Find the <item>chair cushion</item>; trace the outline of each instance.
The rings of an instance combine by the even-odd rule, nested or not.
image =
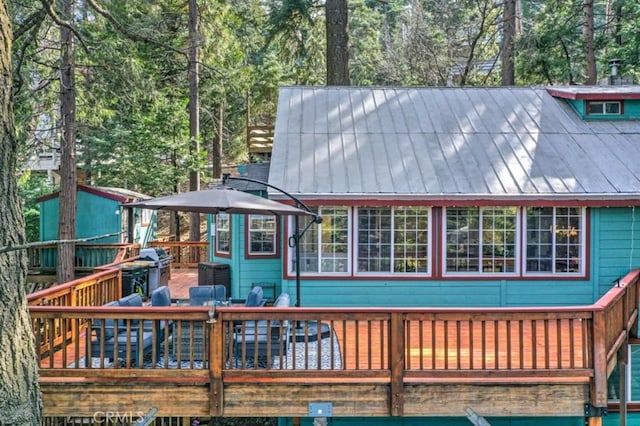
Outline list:
[[[214,296],[216,301],[225,301],[227,297],[226,294],[226,287],[223,285],[215,285],[214,288]]]
[[[120,299],[119,300],[119,305],[124,307],[128,306],[135,307],[141,307],[142,305],[142,299],[139,293],[133,293]]]
[[[252,288],[247,297],[245,305],[247,307],[259,307],[264,305],[265,301],[263,298],[263,290],[261,286],[257,286]]]
[[[189,306],[202,306],[206,303],[214,300],[214,286],[195,286],[189,288]]]
[[[113,319],[104,319],[104,338],[107,339],[114,337],[115,320]],[[101,328],[103,320],[94,320],[92,324],[92,328],[96,331],[96,336],[100,339],[101,333]],[[112,301],[102,306],[107,307],[118,307],[120,302],[116,301]]]
[[[286,293],[281,293],[275,301],[273,305],[273,307],[290,307],[290,296]]]
[[[170,290],[168,286],[162,286],[152,290],[151,301],[152,306],[171,306],[171,301]]]

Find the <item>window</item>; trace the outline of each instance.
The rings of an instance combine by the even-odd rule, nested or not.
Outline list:
[[[358,217],[357,272],[368,274],[390,273],[403,274],[430,274],[429,237],[430,209],[426,208],[404,207],[392,208],[358,208]]]
[[[226,213],[218,213],[215,220],[216,230],[216,237],[215,252],[228,255],[230,254],[230,215]]]
[[[344,207],[333,208],[329,207],[317,208],[317,212],[322,218],[322,223],[310,226],[299,241],[300,255],[300,272],[309,274],[318,273],[343,274],[349,272],[349,231],[350,225],[348,208]],[[305,216],[298,219],[300,231],[306,229],[313,218]],[[295,253],[291,253],[290,272],[295,273]],[[293,233],[293,225],[290,232]]]
[[[248,254],[261,256],[268,255],[277,255],[277,224],[276,217],[272,215],[248,215]]]
[[[482,208],[474,207],[472,208],[447,208],[445,216],[445,233],[446,237],[445,254],[445,272],[450,273],[514,273],[516,265],[516,249],[517,209],[513,207],[496,207]]]
[[[587,101],[587,114],[592,115],[621,115],[622,111],[621,101]]]
[[[584,209],[576,208],[538,207],[526,209],[526,273],[583,273],[584,245]]]

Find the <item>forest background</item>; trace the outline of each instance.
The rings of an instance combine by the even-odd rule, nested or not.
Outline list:
[[[619,74],[640,78],[640,4],[635,0],[456,0],[327,0],[203,0],[80,0],[48,1],[14,0],[8,5],[14,32],[13,60],[16,133],[19,145],[19,178],[29,241],[38,240],[36,197],[56,189],[44,176],[28,173],[28,159],[41,152],[59,152],[65,139],[61,106],[67,85],[74,84],[75,104],[74,149],[77,153],[78,180],[91,185],[126,188],[154,196],[185,190],[194,174],[205,184],[220,175],[220,164],[231,165],[249,161],[244,133],[247,125],[273,125],[279,85],[325,85],[332,56],[326,47],[333,33],[332,23],[345,26],[348,57],[346,83],[355,86],[471,86],[592,84],[610,74],[609,60],[620,59]],[[190,51],[194,37],[198,51],[200,119],[196,150],[190,124]],[[67,54],[63,32],[76,43],[66,80],[62,64]],[[349,17],[342,22],[331,18],[330,2]],[[195,34],[189,20],[194,4],[198,27]]]

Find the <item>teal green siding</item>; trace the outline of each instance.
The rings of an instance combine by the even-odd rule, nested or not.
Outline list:
[[[120,213],[120,202],[102,197],[83,191],[77,191],[76,238],[86,238],[123,231]],[[41,202],[40,229],[41,241],[54,240],[58,238],[59,208],[59,197],[55,197]],[[122,241],[119,236],[92,241],[94,243],[116,243]]]
[[[634,120],[640,119],[640,100],[634,99],[621,100],[623,103],[623,115],[588,115],[586,112],[586,107],[587,101],[583,99],[568,99],[567,102],[578,114],[583,120],[598,121]],[[619,99],[611,99],[615,101]]]
[[[595,273],[593,279],[597,289],[596,297],[601,296],[613,285],[614,281],[624,276],[632,269],[640,267],[640,208],[603,208],[595,209],[592,215],[592,269]]]
[[[593,303],[613,285],[614,281],[640,265],[640,208],[590,208],[590,234],[587,239],[589,265],[588,278],[573,280],[517,279],[511,278],[499,279],[429,280],[340,278],[334,279],[306,279],[302,277],[300,298],[302,306],[463,306],[471,307],[580,305]],[[243,297],[249,290],[253,282],[265,281],[274,282],[280,286],[277,291],[286,291],[296,300],[296,279],[282,279],[283,259],[245,259],[244,216],[235,214],[232,220],[232,258],[213,258],[213,260],[231,264],[232,286],[232,297]],[[282,254],[286,242],[280,241]]]
[[[221,257],[215,257],[213,249],[211,252],[211,259],[216,262],[226,263],[230,265],[231,279],[231,297],[238,298],[244,298],[250,290],[253,284],[261,282],[274,283],[276,286],[276,296],[282,289],[282,258],[246,258],[245,215],[233,215],[231,221],[231,258]],[[216,243],[212,238],[210,242],[212,247]],[[280,253],[282,253],[282,241],[280,241]]]

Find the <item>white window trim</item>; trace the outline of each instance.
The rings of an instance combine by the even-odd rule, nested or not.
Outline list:
[[[277,255],[278,251],[277,247],[278,239],[278,228],[277,217],[272,215],[267,215],[249,214],[247,218],[248,225],[247,234],[248,232],[247,245],[247,253],[251,256],[259,257],[260,256],[273,256]],[[267,232],[267,229],[252,230],[251,226],[252,222],[251,217],[270,218],[274,219],[273,242],[273,250],[269,252],[265,251],[253,251],[251,248],[252,243],[251,239],[252,233],[257,232]]]
[[[520,262],[524,277],[580,277],[585,275],[586,267],[586,229],[587,211],[586,207],[573,207],[579,209],[581,218],[580,219],[580,260],[581,258],[580,270],[576,272],[557,272],[553,271],[549,272],[539,271],[534,271],[528,272],[526,268],[526,246]],[[523,226],[523,235],[527,235],[526,208],[522,208]],[[553,244],[554,252],[554,260],[555,258],[555,249],[556,245],[554,236]],[[555,206],[554,208],[566,208],[572,206]],[[526,245],[526,238],[522,246]]]
[[[222,232],[228,232],[229,238],[229,250],[225,251],[219,249],[219,238],[220,228],[218,225],[218,213],[215,216],[214,226],[216,230],[215,239],[215,248],[214,253],[231,254],[231,215],[228,215],[227,222],[229,227]]]
[[[622,115],[622,106],[623,106],[621,101],[587,101],[586,106],[586,111],[587,115],[594,116],[617,116]],[[589,106],[595,104],[602,104],[603,112],[589,112]],[[611,113],[607,112],[607,107],[606,109],[607,104],[618,104],[618,113]]]
[[[353,224],[352,220],[353,212],[353,208],[344,206],[328,206],[318,206],[320,216],[322,216],[322,209],[339,208],[345,208],[347,219],[347,252],[345,262],[346,262],[347,270],[343,272],[324,272],[320,270],[322,259],[320,247],[321,247],[321,230],[317,234],[316,245],[318,249],[317,256],[318,269],[315,271],[300,271],[300,276],[311,277],[317,276],[328,277],[340,277],[351,276],[352,272],[353,251],[352,232],[351,232]],[[289,245],[287,252],[287,267],[288,273],[291,277],[296,273],[293,260],[295,255],[295,247]],[[294,238],[295,226],[294,218],[289,216],[287,231],[287,242]],[[317,228],[322,229],[322,223],[320,223]],[[301,224],[300,231],[305,230]]]
[[[516,208],[515,240],[514,267],[514,271],[504,272],[485,272],[481,270],[474,272],[469,271],[457,272],[447,271],[446,267],[447,259],[447,228],[446,224],[447,220],[447,207],[442,207],[441,227],[441,234],[440,238],[441,246],[441,268],[443,277],[517,277],[521,275],[522,251],[523,240],[521,235],[523,210],[521,207],[513,206],[506,206]],[[482,236],[482,224],[480,221],[480,225],[479,235]],[[480,209],[490,206],[480,206]]]
[[[432,269],[433,257],[433,234],[434,230],[433,221],[433,209],[430,207],[424,207],[428,212],[428,227],[429,233],[428,238],[427,261],[427,271],[422,273],[402,272],[395,272],[391,271],[387,272],[380,271],[372,272],[360,272],[357,268],[357,262],[359,255],[359,250],[357,242],[353,247],[353,255],[352,259],[354,276],[363,277],[396,277],[409,278],[413,277],[417,278],[432,277],[433,273]],[[359,208],[367,209],[384,208],[382,207],[371,207],[364,206],[353,209],[354,223],[353,236],[359,235],[359,228],[357,219]],[[392,267],[394,263],[393,236],[392,234],[391,263]],[[391,206],[393,222],[393,209],[403,206]],[[420,207],[418,206],[406,206],[409,207]]]

